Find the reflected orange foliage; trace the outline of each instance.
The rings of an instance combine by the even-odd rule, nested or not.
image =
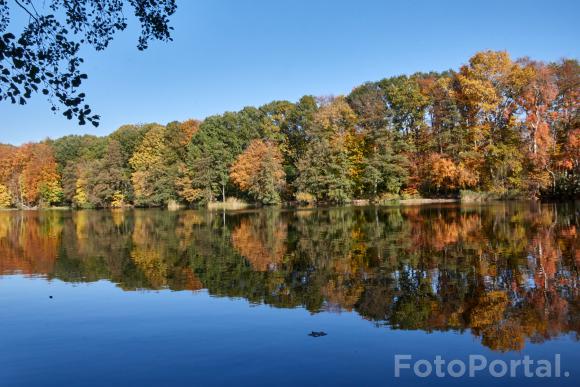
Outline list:
[[[254,222],[250,219],[243,219],[237,227],[232,231],[232,242],[235,249],[250,262],[255,271],[262,271],[275,270],[277,265],[281,263],[286,252],[286,247],[285,243],[287,231],[287,225],[282,222],[276,222],[272,230],[273,234],[264,238],[264,234],[260,232],[260,222]]]
[[[46,275],[53,272],[57,256],[58,247],[60,242],[61,225],[57,222],[57,218],[51,215],[41,218],[32,213],[13,213],[0,211],[0,274],[12,273],[35,274],[41,274]]]

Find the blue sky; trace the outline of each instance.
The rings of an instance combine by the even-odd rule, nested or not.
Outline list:
[[[577,19],[580,14],[580,1],[505,1],[456,1],[434,0],[381,1],[303,0],[284,1],[264,0],[178,0],[178,9],[172,20],[174,43],[153,43],[146,52],[136,50],[138,33],[135,19],[129,19],[130,28],[120,34],[106,51],[98,53],[84,48],[85,70],[89,77],[84,86],[89,104],[102,118],[100,127],[82,126],[50,111],[48,102],[39,94],[26,107],[0,103],[0,142],[16,144],[71,134],[108,134],[125,123],[166,122],[207,116],[252,105],[256,106],[278,99],[297,100],[304,94],[333,95],[348,93],[355,85],[393,75],[460,67],[476,51],[487,49],[508,50],[513,57],[527,56],[549,62],[564,57],[580,58],[580,30]]]

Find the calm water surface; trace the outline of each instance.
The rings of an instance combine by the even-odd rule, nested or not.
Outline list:
[[[223,214],[218,212],[142,210],[120,211],[88,211],[0,212],[0,386],[57,385],[186,385],[190,386],[223,385],[479,385],[580,385],[579,204],[548,205],[512,203],[483,206],[450,205],[394,208],[365,207],[297,210],[270,209]],[[542,379],[493,378],[486,372],[475,378],[419,378],[404,370],[402,379],[394,378],[394,354],[411,354],[414,359],[434,359],[435,355],[467,361],[469,354],[483,354],[489,359],[551,359],[558,353],[569,377]],[[311,337],[311,331],[324,331],[327,336]]]

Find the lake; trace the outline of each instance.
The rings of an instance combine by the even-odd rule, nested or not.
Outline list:
[[[189,210],[177,211],[156,210],[0,212],[0,386],[70,385],[81,386],[174,385],[201,386],[238,385],[266,386],[469,385],[541,385],[576,386],[580,385],[579,203],[547,204],[514,202],[483,205],[450,204],[398,207],[353,207],[306,209],[261,209],[227,213]],[[553,361],[558,356],[560,377],[555,377],[555,363],[549,378],[527,377],[520,368],[515,375],[493,376],[502,366],[459,377],[414,374],[414,361],[422,359],[432,362],[439,354],[448,362],[455,359],[467,363],[471,355],[506,363],[528,358]],[[395,378],[395,355],[412,355],[408,366]]]

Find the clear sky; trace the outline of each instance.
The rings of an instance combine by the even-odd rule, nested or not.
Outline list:
[[[164,124],[170,121],[204,117],[250,105],[256,106],[278,99],[297,100],[303,95],[334,95],[348,93],[355,85],[393,75],[434,70],[456,69],[477,51],[487,49],[508,50],[513,57],[527,56],[546,61],[580,57],[580,0],[521,1],[517,0],[483,1],[409,0],[405,1],[339,0],[178,0],[178,9],[172,20],[174,43],[153,43],[147,51],[139,52],[136,47],[138,33],[135,19],[129,18],[130,28],[120,34],[106,51],[98,53],[91,49],[84,49],[85,71],[90,77],[84,84],[88,103],[102,118],[100,127],[82,126],[50,111],[50,107],[42,95],[38,95],[24,107],[0,102],[0,142],[16,144],[71,134],[90,133],[104,135],[127,123],[158,122]]]

